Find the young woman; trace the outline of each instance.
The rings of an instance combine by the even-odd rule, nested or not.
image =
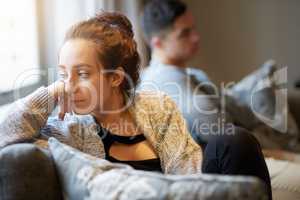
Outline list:
[[[89,154],[115,162],[127,163],[137,169],[156,171],[172,174],[213,173],[226,174],[239,174],[256,176],[265,181],[270,192],[270,181],[268,171],[258,143],[251,135],[241,129],[236,129],[235,137],[220,136],[210,142],[203,151],[193,140],[187,130],[184,120],[174,104],[168,96],[160,93],[140,92],[135,94],[135,87],[139,79],[139,65],[140,61],[131,25],[128,19],[122,14],[104,12],[73,26],[66,35],[64,43],[60,51],[58,68],[60,80],[49,86],[40,88],[29,96],[20,100],[15,103],[14,109],[0,126],[0,148],[12,143],[30,140],[34,140],[39,144],[46,144],[47,137],[56,137],[61,141]],[[58,103],[60,110],[59,116],[54,118],[48,117]]]

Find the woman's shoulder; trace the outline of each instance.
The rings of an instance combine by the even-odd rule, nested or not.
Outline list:
[[[169,125],[169,120],[175,116],[177,116],[176,114],[178,110],[175,104],[171,98],[163,92],[143,91],[139,92],[136,96],[135,105],[133,108],[137,122],[141,125],[160,127],[164,127]]]
[[[165,111],[176,108],[176,106],[174,102],[171,98],[170,96],[169,96],[165,93],[161,91],[156,91],[145,90],[141,91],[138,91],[136,94],[134,102],[135,106],[142,108],[146,110],[159,111],[165,110],[163,111]]]
[[[159,100],[163,99],[166,94],[160,91],[146,90],[140,90],[136,92],[134,100],[136,101],[134,102],[137,102],[141,103],[141,102],[145,103],[149,102],[154,103],[158,100]]]

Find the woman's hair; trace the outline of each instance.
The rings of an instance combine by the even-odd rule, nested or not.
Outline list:
[[[124,69],[126,76],[121,86],[122,91],[126,93],[130,97],[134,95],[136,86],[137,86],[139,80],[140,58],[137,49],[137,45],[134,39],[134,34],[131,23],[125,15],[115,12],[103,12],[105,11],[99,13],[94,17],[76,24],[70,28],[65,37],[65,42],[72,39],[84,39],[93,42],[96,48],[98,59],[105,69],[113,70],[121,67]]]

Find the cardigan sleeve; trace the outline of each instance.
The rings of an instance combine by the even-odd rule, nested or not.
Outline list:
[[[165,173],[174,174],[190,174],[201,173],[202,154],[202,150],[200,146],[194,141],[189,132],[187,128],[186,122],[182,116],[176,105],[170,97],[166,95],[163,95],[163,110],[161,113],[165,116],[160,118],[164,120],[156,121],[161,124],[160,128],[161,129],[157,131],[162,135],[160,143],[160,156],[162,157]]]
[[[0,123],[0,148],[1,148],[12,143],[18,142],[29,141],[39,136],[39,133],[41,129],[45,124],[49,116],[53,110],[55,106],[55,102],[53,97],[49,95],[47,87],[41,87],[31,94],[24,98],[14,102],[10,111],[4,120]]]

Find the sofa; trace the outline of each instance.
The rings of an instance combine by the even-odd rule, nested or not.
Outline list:
[[[85,187],[87,184],[77,180],[76,176],[83,173],[75,170],[86,168],[86,166],[92,166],[96,163],[86,163],[90,161],[80,157],[80,162],[70,158],[76,150],[66,153],[62,153],[62,148],[56,145],[54,152],[56,156],[56,161],[49,151],[32,144],[15,144],[3,148],[0,152],[0,200],[31,200],[89,199],[174,199],[257,199],[264,200],[268,198],[264,184],[259,180],[253,177],[237,176],[203,175],[177,176],[170,175],[162,178],[163,175],[154,174],[137,170],[131,170],[123,166],[109,166],[108,161],[102,160],[102,168],[106,170],[98,176],[98,182],[101,176],[110,176],[120,180],[121,176],[123,181],[115,180],[115,182],[100,184],[98,192],[97,188],[92,193],[89,191],[91,187]],[[103,187],[106,184],[116,185],[114,190],[120,190],[121,182],[127,181],[135,175],[135,181],[131,181],[131,184],[125,183],[124,191],[120,191],[112,197],[113,190],[108,190],[107,194],[93,194],[107,189],[108,186]],[[148,193],[142,192],[144,190],[140,180],[146,180],[154,189],[159,191],[154,198],[147,198]],[[57,161],[67,156],[68,161]],[[58,144],[64,148],[71,148],[66,145]],[[113,180],[114,178],[108,179]]]

